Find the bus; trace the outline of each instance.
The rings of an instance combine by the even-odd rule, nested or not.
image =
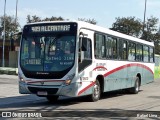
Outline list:
[[[125,89],[131,93],[137,94],[140,90],[140,86],[152,82],[154,79],[154,45],[153,43],[107,29],[99,26],[84,22],[80,21],[56,21],[52,22],[43,22],[33,23],[25,25],[22,32],[20,49],[18,65],[19,87],[19,93],[24,94],[35,94],[41,97],[45,97],[51,102],[58,100],[59,96],[63,96],[76,97],[85,96],[91,101],[98,101],[104,92],[119,90]]]

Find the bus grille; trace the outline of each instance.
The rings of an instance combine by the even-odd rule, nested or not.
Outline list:
[[[58,90],[58,88],[42,88],[32,87],[28,87],[29,91],[33,93],[33,94],[37,94],[38,91],[45,91],[49,94],[56,94]]]

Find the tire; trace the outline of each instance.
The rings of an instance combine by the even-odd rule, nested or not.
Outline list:
[[[140,82],[139,77],[137,77],[135,83],[134,87],[130,89],[130,92],[133,94],[138,94],[138,93],[140,89]]]
[[[98,80],[97,79],[93,87],[92,93],[89,97],[89,99],[91,102],[95,102],[99,100],[101,95],[101,93],[100,84]]]
[[[59,97],[60,96],[48,96],[46,97],[48,101],[48,102],[52,103],[57,101]]]

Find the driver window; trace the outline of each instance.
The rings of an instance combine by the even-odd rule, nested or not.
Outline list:
[[[92,59],[91,54],[92,53],[91,50],[91,40],[89,39],[87,39],[87,43],[86,47],[87,45],[87,49],[88,50],[84,51],[84,59],[88,59],[91,60]]]
[[[80,52],[81,47],[79,43],[79,59],[78,57],[79,62],[78,67],[78,71],[80,72],[86,68],[87,66],[91,65],[92,61],[92,48],[91,39],[87,39],[89,38],[85,39],[87,40],[86,51],[84,51]],[[81,56],[83,58],[81,62],[80,63]]]

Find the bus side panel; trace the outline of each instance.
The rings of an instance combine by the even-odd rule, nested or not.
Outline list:
[[[147,69],[143,69],[143,72],[141,78],[141,85],[147,84],[148,83],[153,82],[154,78],[154,63],[147,63],[147,67],[148,65],[150,69],[151,67],[152,72],[148,70],[148,67]]]
[[[143,85],[147,83],[152,82],[154,78],[153,79],[153,74],[152,69],[149,69],[152,67],[148,67],[145,65],[137,63],[135,64],[136,63],[132,63],[124,65],[123,65],[119,67],[113,69],[109,71],[104,76],[105,82],[104,86],[105,84],[104,90],[105,92],[108,91],[116,90],[121,89],[130,88],[134,86],[137,74],[140,74],[141,78],[140,76],[141,81],[141,85]]]

